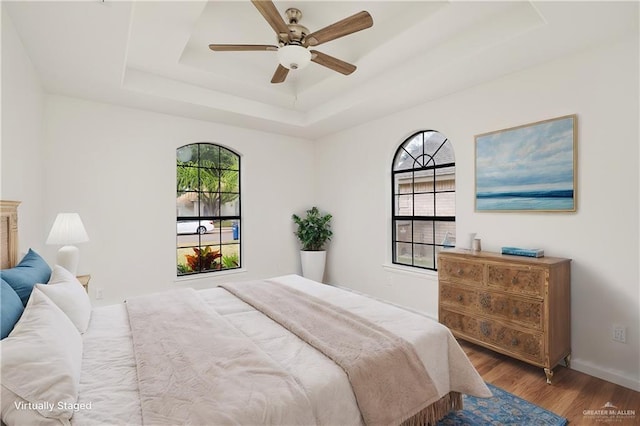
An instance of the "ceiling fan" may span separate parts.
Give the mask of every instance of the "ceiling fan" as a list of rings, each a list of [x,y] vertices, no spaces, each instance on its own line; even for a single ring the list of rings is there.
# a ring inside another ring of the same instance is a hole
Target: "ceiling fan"
[[[309,48],[371,27],[374,23],[371,16],[367,11],[362,11],[326,27],[312,33],[305,27],[299,24],[302,15],[301,11],[295,8],[288,8],[285,13],[290,24],[286,24],[271,0],[250,0],[277,34],[278,45],[220,44],[210,44],[209,48],[213,51],[277,51],[279,63],[270,83],[280,83],[284,82],[290,70],[302,69],[311,61],[346,75],[351,74],[356,70],[356,66],[321,52]]]

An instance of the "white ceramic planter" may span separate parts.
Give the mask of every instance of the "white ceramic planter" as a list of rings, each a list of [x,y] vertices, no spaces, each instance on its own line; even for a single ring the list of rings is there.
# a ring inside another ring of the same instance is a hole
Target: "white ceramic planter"
[[[301,255],[302,275],[306,278],[319,282],[322,282],[324,274],[326,259],[326,251],[300,251]]]

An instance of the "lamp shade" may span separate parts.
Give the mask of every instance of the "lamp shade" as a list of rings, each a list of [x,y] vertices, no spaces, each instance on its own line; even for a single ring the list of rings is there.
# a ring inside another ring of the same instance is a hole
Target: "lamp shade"
[[[298,45],[286,45],[279,48],[277,54],[279,63],[284,67],[292,70],[301,69],[307,66],[311,60],[311,53],[308,49]]]
[[[57,245],[65,245],[90,241],[81,219],[77,213],[59,213],[56,218],[47,239],[46,244]]]

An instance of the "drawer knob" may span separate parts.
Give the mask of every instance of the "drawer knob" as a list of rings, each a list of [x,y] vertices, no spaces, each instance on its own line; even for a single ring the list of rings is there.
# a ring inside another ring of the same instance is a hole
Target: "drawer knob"
[[[457,274],[461,276],[462,274],[463,276],[464,270],[461,268],[460,268],[457,270]]]
[[[520,312],[519,313],[519,308],[515,307],[516,308],[513,308],[512,312],[514,315],[518,315]]]
[[[486,308],[490,308],[491,306],[491,299],[490,295],[486,294],[482,294],[481,296],[480,294],[480,303],[482,307]]]
[[[513,338],[511,341],[511,345],[513,346],[517,346],[519,344],[519,340],[517,338]]]
[[[484,322],[480,324],[480,329],[481,333],[485,336],[489,336],[490,332],[490,326],[486,323]]]
[[[460,294],[457,296],[457,300],[459,301],[463,301],[463,296],[464,295]]]
[[[511,282],[512,284],[516,284],[518,283],[518,279],[515,275],[514,277],[512,277]]]

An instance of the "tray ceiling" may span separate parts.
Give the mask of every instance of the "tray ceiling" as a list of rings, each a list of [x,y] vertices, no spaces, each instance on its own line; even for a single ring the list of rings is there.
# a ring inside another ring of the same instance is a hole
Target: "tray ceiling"
[[[365,9],[373,16],[374,27],[324,44],[316,49],[357,65],[358,71],[347,77],[313,63],[304,69],[290,72],[286,82],[276,85],[269,83],[277,64],[276,52],[211,52],[208,43],[276,44],[274,32],[249,1],[151,1],[129,2],[107,0],[72,2],[2,2],[3,11],[9,14],[48,92],[55,93],[314,139],[505,75],[638,30],[638,4],[601,2],[365,1],[274,1],[280,13],[293,6],[303,11],[301,23],[313,31]]]

